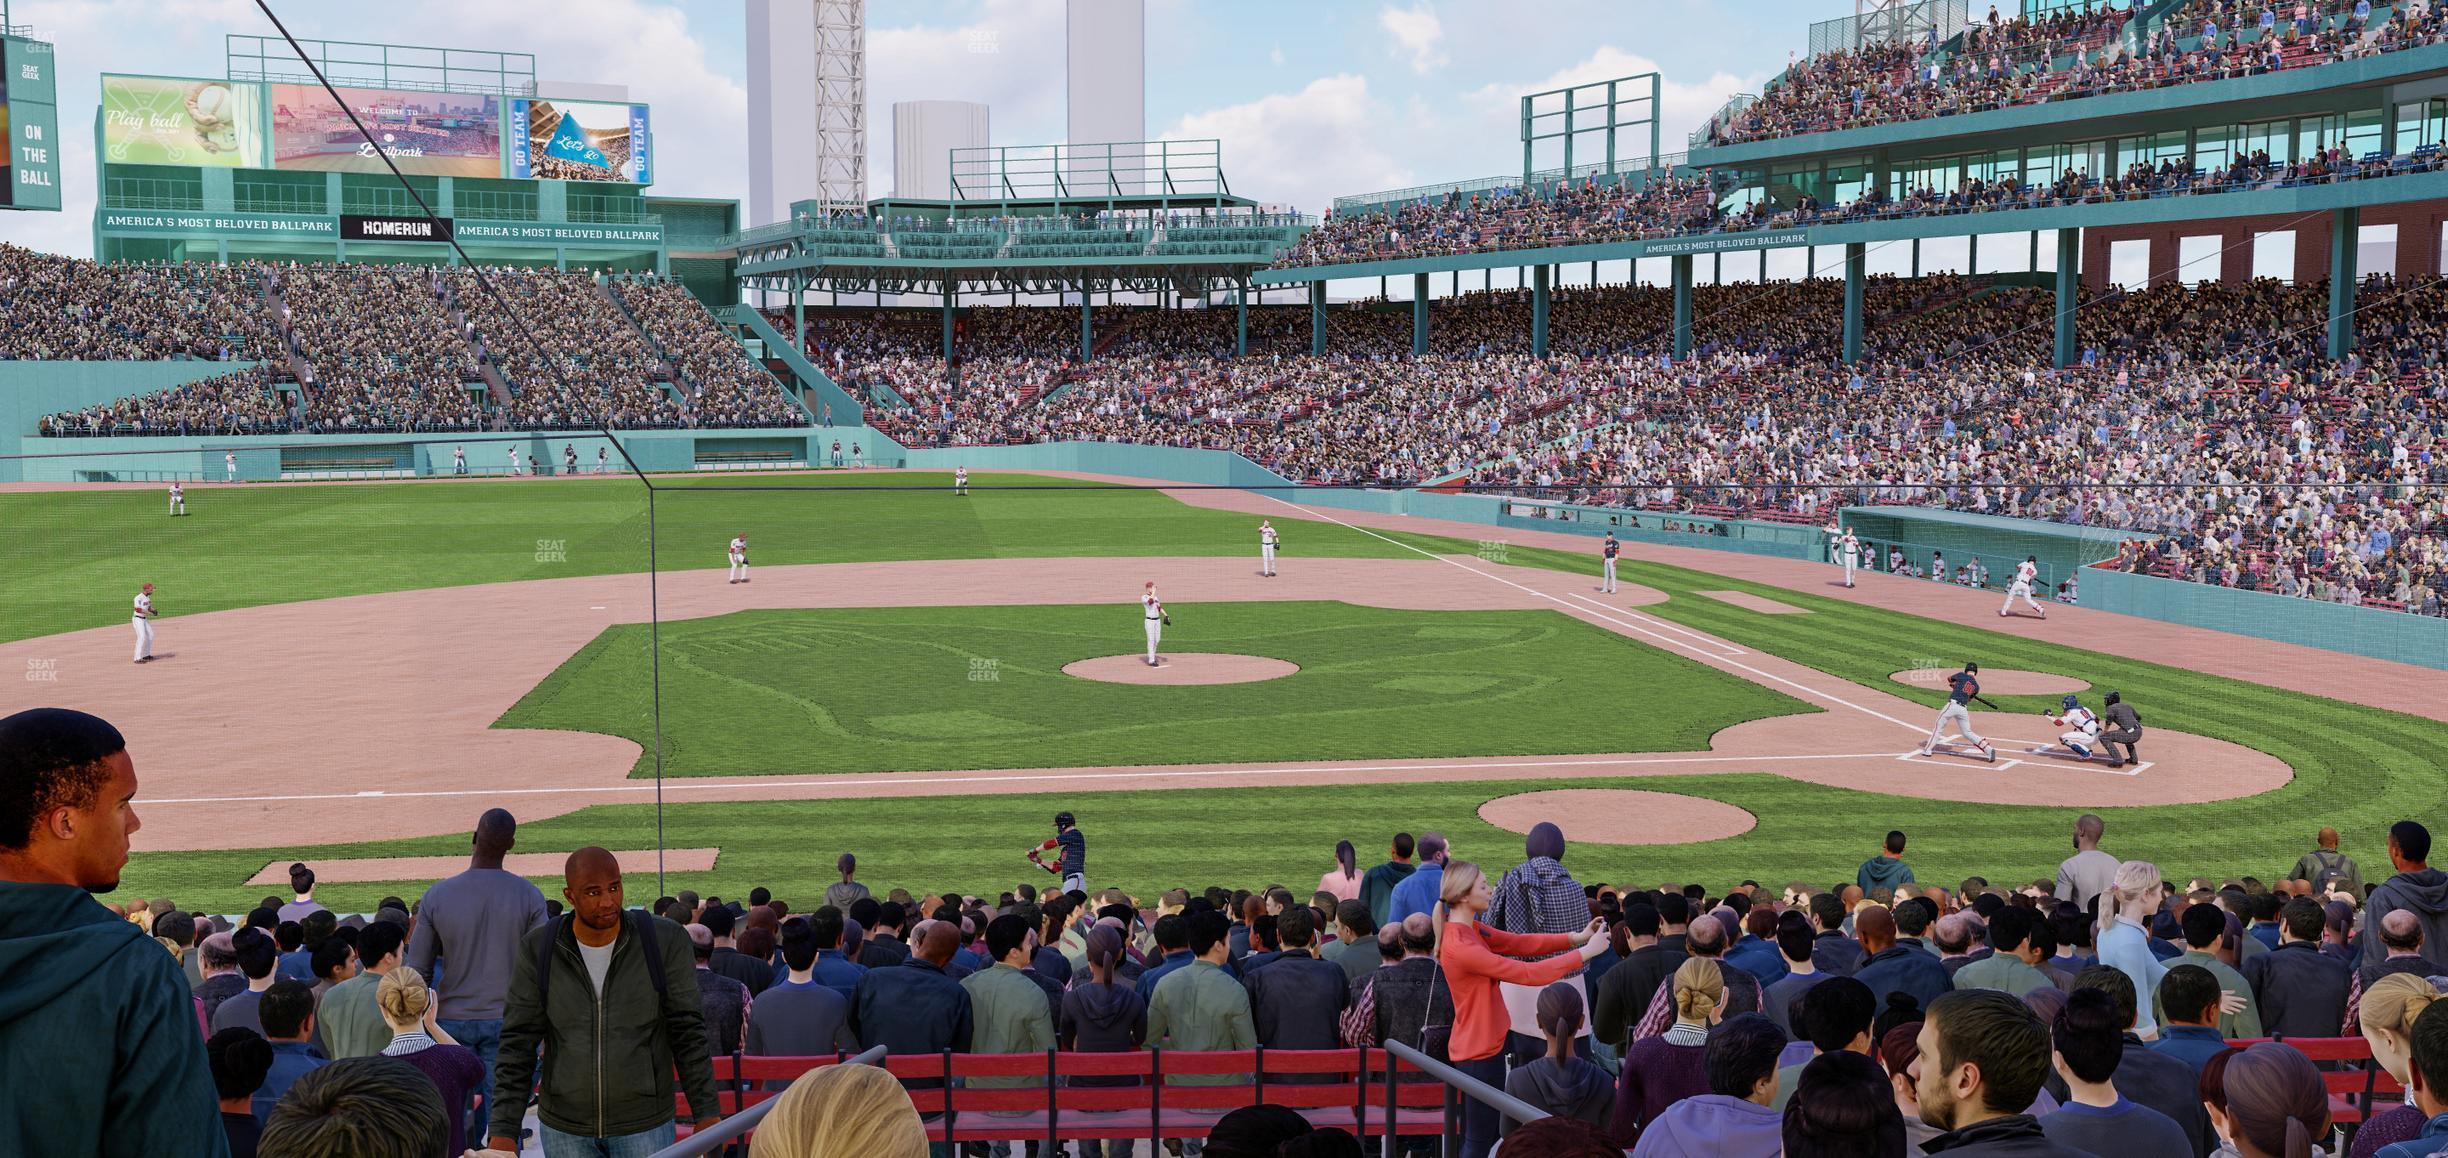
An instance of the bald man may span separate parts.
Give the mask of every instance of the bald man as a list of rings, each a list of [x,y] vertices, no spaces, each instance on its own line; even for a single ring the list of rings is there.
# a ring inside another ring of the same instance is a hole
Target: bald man
[[[2379,962],[2363,965],[2356,970],[2350,985],[2342,1032],[2349,1036],[2360,1032],[2359,1007],[2361,995],[2387,975],[2402,973],[2422,978],[2448,973],[2448,969],[2428,958],[2425,952],[2424,930],[2415,912],[2401,909],[2385,913],[2379,921],[2380,939],[2385,955]]]
[[[2332,891],[2343,892],[2359,904],[2365,899],[2362,874],[2358,864],[2339,850],[2339,834],[2333,827],[2322,827],[2316,835],[2316,848],[2301,857],[2287,875],[2287,879],[2307,882],[2311,887],[2310,895],[2320,899]]]
[[[612,853],[590,845],[571,854],[565,863],[566,915],[523,936],[512,968],[490,1108],[489,1147],[515,1153],[524,1107],[538,1069],[538,1050],[546,1056],[537,1114],[545,1151],[557,1155],[624,1155],[657,1151],[675,1141],[674,1068],[700,1131],[720,1120],[690,939],[682,927],[664,918],[624,910],[621,868]],[[629,1016],[605,1017],[605,1009],[621,1009]]]
[[[497,808],[482,813],[471,836],[472,854],[467,870],[436,883],[424,897],[402,962],[422,976],[434,979],[440,961],[437,1016],[442,1029],[459,1043],[476,1052],[487,1070],[471,1136],[482,1136],[489,1116],[492,1077],[501,1041],[504,1014],[513,968],[523,938],[548,920],[544,897],[533,884],[504,868],[505,859],[515,844],[516,820],[510,812]]]

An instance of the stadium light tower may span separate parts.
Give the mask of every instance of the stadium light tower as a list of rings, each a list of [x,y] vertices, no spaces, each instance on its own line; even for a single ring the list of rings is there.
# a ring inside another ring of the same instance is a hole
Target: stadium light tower
[[[1941,38],[1950,35],[1963,24],[1967,7],[1966,0],[1856,0],[1855,26],[1856,36],[1852,47],[1921,38],[1926,40],[1933,31]],[[1956,27],[1941,29],[1942,20]]]
[[[863,210],[867,199],[866,84],[864,18],[865,0],[816,0],[816,96],[818,196],[825,210]]]

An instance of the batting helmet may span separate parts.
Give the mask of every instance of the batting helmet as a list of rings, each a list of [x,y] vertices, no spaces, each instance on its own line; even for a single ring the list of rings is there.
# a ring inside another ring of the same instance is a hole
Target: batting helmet
[[[1061,811],[1055,816],[1054,821],[1059,828],[1066,828],[1074,826],[1075,822],[1074,815],[1068,811]]]

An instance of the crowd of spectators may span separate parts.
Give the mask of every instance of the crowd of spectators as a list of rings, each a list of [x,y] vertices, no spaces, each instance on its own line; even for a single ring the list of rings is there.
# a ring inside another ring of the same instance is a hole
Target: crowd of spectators
[[[776,427],[806,425],[808,416],[786,396],[773,376],[748,358],[737,339],[725,331],[700,300],[683,285],[659,279],[625,279],[613,284],[613,289],[652,342],[669,358],[687,392],[689,421],[699,427]]]
[[[621,284],[635,323],[594,274],[505,267],[484,271],[550,355],[539,357],[479,286],[476,271],[416,265],[305,263],[96,263],[0,245],[0,359],[139,361],[190,359],[257,362],[254,369],[41,418],[40,432],[64,435],[410,432],[590,428],[601,418],[616,426],[800,427],[809,420],[734,338],[676,282],[638,277]]]
[[[316,264],[266,269],[265,280],[283,308],[295,349],[311,369],[311,379],[303,383],[305,431],[323,433],[374,431],[462,431],[483,429],[487,420],[468,384],[483,387],[472,351],[450,314],[440,270],[423,266]]]
[[[19,1139],[40,1153],[222,1152],[275,1154],[432,1155],[515,1150],[532,1130],[548,1152],[645,1153],[719,1119],[712,1056],[816,1057],[880,1046],[894,1054],[1333,1049],[1403,1043],[1560,1119],[1514,1129],[1466,1101],[1462,1153],[1504,1152],[1638,1155],[1906,1154],[1907,1142],[1970,1154],[2105,1155],[2429,1155],[2448,1129],[2448,1101],[2426,1075],[2448,1072],[2448,875],[2429,867],[2431,834],[2413,820],[2391,826],[2384,849],[2345,849],[2330,828],[2270,877],[2189,878],[2122,851],[2096,814],[2072,819],[2073,852],[2050,878],[1936,884],[1893,830],[1843,879],[1631,885],[1581,879],[1554,823],[1475,863],[1440,832],[1394,834],[1388,859],[1364,869],[1346,841],[1316,887],[1184,883],[1145,897],[1091,883],[1087,840],[1056,841],[1067,891],[1022,884],[997,896],[885,885],[849,854],[820,897],[666,895],[632,909],[616,856],[594,847],[569,854],[557,900],[505,869],[517,822],[498,808],[478,819],[467,870],[367,913],[337,914],[317,900],[312,866],[291,865],[290,888],[233,920],[155,900],[103,906],[125,860],[135,771],[118,731],[83,713],[37,708],[0,721],[0,918],[0,959],[12,962],[10,1001],[0,1003],[0,1055],[46,1076],[6,1086]],[[928,1079],[845,1065],[790,1081],[751,1155],[871,1154],[920,1155]],[[2372,1069],[2410,1089],[2403,1106],[2376,1099],[2346,1142],[2314,1063],[2282,1041],[2361,1035]],[[1219,1118],[1204,1141],[1209,1155],[1357,1154],[1347,1136],[1327,1150],[1281,1148],[1313,1129],[1281,1109],[1279,1139],[1249,1150],[1260,1112]],[[56,1049],[96,1023],[118,1027],[91,1050]],[[1234,1084],[1233,1075],[1183,1075],[1172,1086]],[[1028,1090],[1043,1079],[1018,1075],[973,1082]]]
[[[1710,122],[1702,132],[1708,144],[1728,144],[1976,112],[2048,101],[2157,88],[2299,68],[2442,42],[2448,28],[2438,4],[2373,4],[2368,0],[2275,3],[2268,0],[2196,0],[2177,8],[2143,34],[2129,26],[2134,13],[2126,9],[2062,10],[2036,19],[2000,16],[1993,5],[1989,19],[1943,45],[1924,39],[1884,42],[1815,55],[1792,66],[1760,97]]]

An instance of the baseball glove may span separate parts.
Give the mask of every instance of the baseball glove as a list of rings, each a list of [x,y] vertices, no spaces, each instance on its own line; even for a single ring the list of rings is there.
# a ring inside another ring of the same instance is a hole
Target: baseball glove
[[[1165,626],[1172,626],[1172,621],[1169,613],[1161,616],[1161,623]]]

